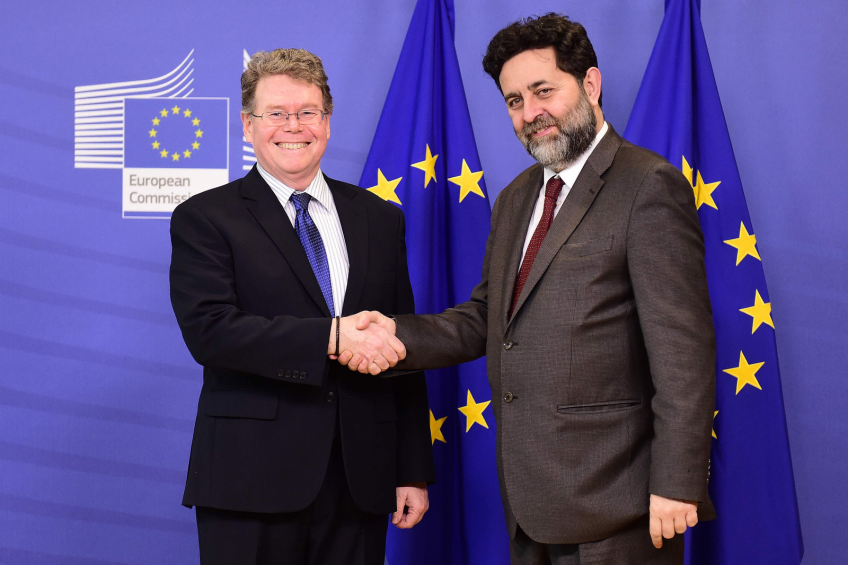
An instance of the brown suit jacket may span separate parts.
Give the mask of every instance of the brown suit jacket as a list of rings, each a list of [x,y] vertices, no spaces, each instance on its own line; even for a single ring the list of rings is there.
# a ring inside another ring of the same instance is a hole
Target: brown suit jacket
[[[497,458],[501,491],[510,535],[515,536],[516,520],[531,538],[541,543],[583,543],[610,537],[648,512],[649,493],[708,503],[707,483],[715,381],[715,342],[705,269],[703,238],[690,185],[681,173],[660,156],[623,140],[611,127],[588,160],[557,215],[539,251],[511,319],[508,312],[530,218],[542,184],[543,168],[537,164],[526,170],[501,192],[494,206],[482,276],[469,301],[435,316],[398,316],[397,335],[407,345],[408,357],[397,369],[429,369],[463,362],[486,355],[497,426]]]

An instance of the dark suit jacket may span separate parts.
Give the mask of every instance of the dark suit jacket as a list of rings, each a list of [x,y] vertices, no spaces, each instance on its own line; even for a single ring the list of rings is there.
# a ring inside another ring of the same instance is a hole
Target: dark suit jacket
[[[170,275],[172,304],[186,344],[196,361],[205,367],[183,504],[253,512],[291,512],[305,508],[314,500],[323,481],[338,417],[347,478],[354,501],[364,512],[385,513],[396,510],[395,487],[407,482],[434,481],[426,386],[422,373],[396,382],[355,374],[326,357],[332,318],[299,239],[276,196],[254,167],[244,178],[197,195],[177,207],[171,219],[172,257]],[[344,231],[350,264],[343,316],[366,309],[408,313],[415,311],[407,268],[403,212],[361,188],[327,178]]]
[[[424,369],[463,362],[486,354],[498,434],[497,446],[501,491],[511,536],[515,534],[516,519],[531,538],[542,543],[584,543],[609,537],[648,512],[649,494],[708,502],[707,478],[714,399],[715,345],[704,261],[704,246],[692,190],[682,174],[660,156],[626,142],[611,127],[587,161],[542,244],[511,320],[507,317],[525,237],[544,174],[541,165],[530,167],[501,192],[494,206],[481,283],[474,289],[470,301],[436,316],[398,316],[398,337],[407,345],[408,357],[398,368]]]

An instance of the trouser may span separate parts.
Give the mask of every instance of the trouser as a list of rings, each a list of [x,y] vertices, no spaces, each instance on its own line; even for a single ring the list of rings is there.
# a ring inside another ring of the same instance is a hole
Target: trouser
[[[335,438],[324,482],[315,500],[310,506],[298,512],[265,514],[196,507],[201,565],[383,565],[384,561],[388,515],[369,514],[358,509],[351,498],[345,475],[339,438]]]
[[[682,565],[684,561],[684,535],[676,535],[670,540],[664,539],[662,548],[658,549],[654,547],[649,534],[649,517],[646,515],[612,537],[594,542],[575,544],[546,544],[533,541],[518,525],[515,538],[510,543],[511,565],[677,565]]]

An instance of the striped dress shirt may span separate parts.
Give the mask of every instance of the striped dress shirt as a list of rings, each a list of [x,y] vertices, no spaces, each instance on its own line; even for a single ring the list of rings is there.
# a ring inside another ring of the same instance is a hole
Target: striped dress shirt
[[[308,213],[317,227],[324,245],[330,274],[334,307],[336,315],[342,314],[349,271],[349,260],[344,235],[332,194],[320,169],[305,191],[312,197],[308,209]],[[271,175],[257,163],[257,170],[270,187],[282,205],[293,227],[295,223],[296,209],[290,197],[295,191]]]

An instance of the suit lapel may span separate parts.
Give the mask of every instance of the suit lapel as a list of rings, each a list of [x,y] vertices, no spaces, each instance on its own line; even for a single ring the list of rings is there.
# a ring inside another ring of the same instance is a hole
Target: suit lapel
[[[368,264],[368,223],[367,214],[361,203],[357,201],[357,193],[347,185],[324,176],[331,191],[345,238],[349,262],[349,271],[342,315],[346,316],[359,311],[359,303],[366,279]]]
[[[508,317],[521,260],[521,256],[528,227],[539,195],[539,191],[543,178],[543,167],[538,166],[530,172],[528,181],[516,190],[513,203],[512,224],[507,228],[512,235],[507,239],[510,243],[507,258],[506,269],[503,277],[502,302],[503,322],[505,327],[508,321]]]
[[[578,226],[604,184],[602,176],[610,166],[622,140],[610,125],[607,133],[591,154],[553,222],[540,248],[518,300],[512,319],[516,316],[532,290],[541,278],[553,259]]]
[[[241,196],[246,199],[248,209],[282,254],[309,295],[329,318],[330,313],[319,284],[298,236],[277,197],[254,167],[242,181]]]

